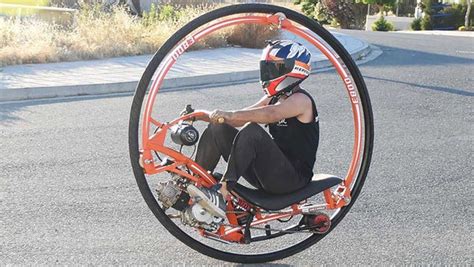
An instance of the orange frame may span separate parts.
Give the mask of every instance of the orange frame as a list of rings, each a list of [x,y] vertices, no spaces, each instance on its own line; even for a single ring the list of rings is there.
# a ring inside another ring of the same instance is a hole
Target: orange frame
[[[329,59],[344,82],[352,107],[354,127],[354,145],[351,163],[343,183],[334,193],[329,189],[324,191],[325,202],[325,209],[337,209],[349,204],[346,200],[350,199],[350,186],[357,171],[362,151],[362,117],[359,104],[359,98],[351,79],[335,55],[313,35],[307,31],[294,25],[280,13],[269,16],[246,15],[242,17],[226,19],[211,25],[188,37],[179,44],[175,48],[165,59],[158,69],[158,74],[151,87],[145,108],[144,121],[142,125],[142,157],[143,167],[146,174],[156,174],[164,171],[173,172],[192,181],[201,186],[210,187],[216,183],[209,173],[191,159],[175,150],[165,146],[164,142],[169,128],[180,122],[204,115],[204,112],[195,112],[183,116],[167,123],[162,123],[152,118],[153,105],[165,76],[180,56],[193,44],[207,35],[219,29],[238,24],[251,24],[276,25],[281,28],[289,31],[305,39],[313,44]],[[203,236],[207,235],[233,242],[243,242],[242,227],[237,225],[237,216],[233,213],[227,213],[228,220],[234,227],[221,226],[217,234],[200,231]],[[287,212],[263,215],[256,206],[257,212],[251,226],[262,224],[274,220],[301,214],[303,206],[296,204]],[[156,151],[167,155],[174,159],[174,163],[166,166],[157,166],[153,160],[152,151]],[[157,132],[150,136],[150,128],[152,124],[159,128]],[[179,166],[185,166],[192,174],[181,170]],[[228,210],[233,210],[233,204],[228,200]]]

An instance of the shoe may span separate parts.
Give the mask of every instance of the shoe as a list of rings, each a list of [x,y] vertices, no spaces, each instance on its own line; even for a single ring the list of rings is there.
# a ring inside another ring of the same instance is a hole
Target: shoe
[[[187,190],[190,196],[193,197],[198,198],[198,203],[206,210],[213,215],[222,218],[226,219],[226,203],[222,195],[216,190],[209,189],[202,187],[199,188],[192,184],[187,186]]]
[[[216,172],[215,172],[211,174],[215,180],[219,183],[222,179],[223,178],[223,174]]]
[[[241,226],[245,226],[247,224],[248,220],[248,211],[246,211],[240,208],[235,208],[234,211],[236,212],[237,220],[238,224]]]

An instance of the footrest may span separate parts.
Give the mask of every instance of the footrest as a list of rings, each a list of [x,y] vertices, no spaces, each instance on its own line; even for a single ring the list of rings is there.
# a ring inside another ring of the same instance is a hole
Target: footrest
[[[251,189],[239,184],[235,185],[234,191],[240,196],[252,204],[267,210],[280,210],[294,204],[304,200],[342,182],[342,179],[336,176],[327,174],[317,174],[313,176],[312,181],[308,185],[301,189],[287,194],[271,194],[259,189]]]

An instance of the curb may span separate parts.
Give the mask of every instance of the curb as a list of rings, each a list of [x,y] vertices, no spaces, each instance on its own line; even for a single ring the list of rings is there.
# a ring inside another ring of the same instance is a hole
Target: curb
[[[450,31],[434,30],[418,31],[408,30],[405,30],[401,31],[396,31],[392,33],[412,34],[422,35],[439,36],[461,37],[468,38],[473,38],[474,36],[474,32],[472,31],[455,31],[457,30]]]
[[[121,82],[78,85],[66,86],[41,87],[6,89],[0,89],[0,102],[24,100],[61,97],[73,96],[96,95],[100,95],[118,93],[134,92],[138,82],[139,76],[136,81]],[[247,71],[233,72],[217,74],[203,75],[188,77],[182,77],[165,79],[162,89],[168,91],[204,87],[212,87],[238,84],[255,81],[259,79],[259,71],[251,70]],[[364,42],[364,46],[351,53],[352,58],[356,61],[365,57],[371,53],[372,47],[368,44]],[[329,60],[312,61],[313,73],[326,70],[332,66]]]

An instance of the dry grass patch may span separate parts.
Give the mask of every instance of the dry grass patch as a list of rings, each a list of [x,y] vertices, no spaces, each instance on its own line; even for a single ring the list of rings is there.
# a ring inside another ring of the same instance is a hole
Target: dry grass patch
[[[145,25],[139,18],[131,16],[122,8],[116,8],[110,13],[102,12],[96,7],[86,7],[77,15],[74,25],[67,28],[33,19],[14,19],[0,18],[0,65],[35,63],[97,59],[121,56],[147,54],[155,52],[173,32],[179,28],[180,24],[176,22],[157,21],[153,24]]]
[[[0,65],[21,64],[26,62],[31,63],[54,62],[59,60],[54,44],[57,32],[56,27],[47,23],[36,21],[17,21],[0,18]]]
[[[229,43],[240,46],[244,47],[255,48],[263,48],[265,45],[265,41],[275,39],[279,33],[278,29],[273,28],[265,25],[253,24],[244,24],[240,25],[234,26],[227,39]]]
[[[135,55],[150,54],[156,52],[163,43],[176,31],[193,18],[216,8],[216,6],[183,7],[178,9],[165,5],[159,10],[153,10],[142,18],[129,15],[124,8],[117,7],[109,12],[103,12],[99,6],[83,6],[78,13],[72,26],[65,27],[33,19],[23,18],[10,18],[0,17],[0,66],[19,64],[83,60]],[[239,25],[234,27],[225,29],[208,36],[194,45],[191,49],[199,49],[221,47],[232,45],[253,48],[262,47],[265,40],[276,38],[278,32],[265,26],[257,25]]]

